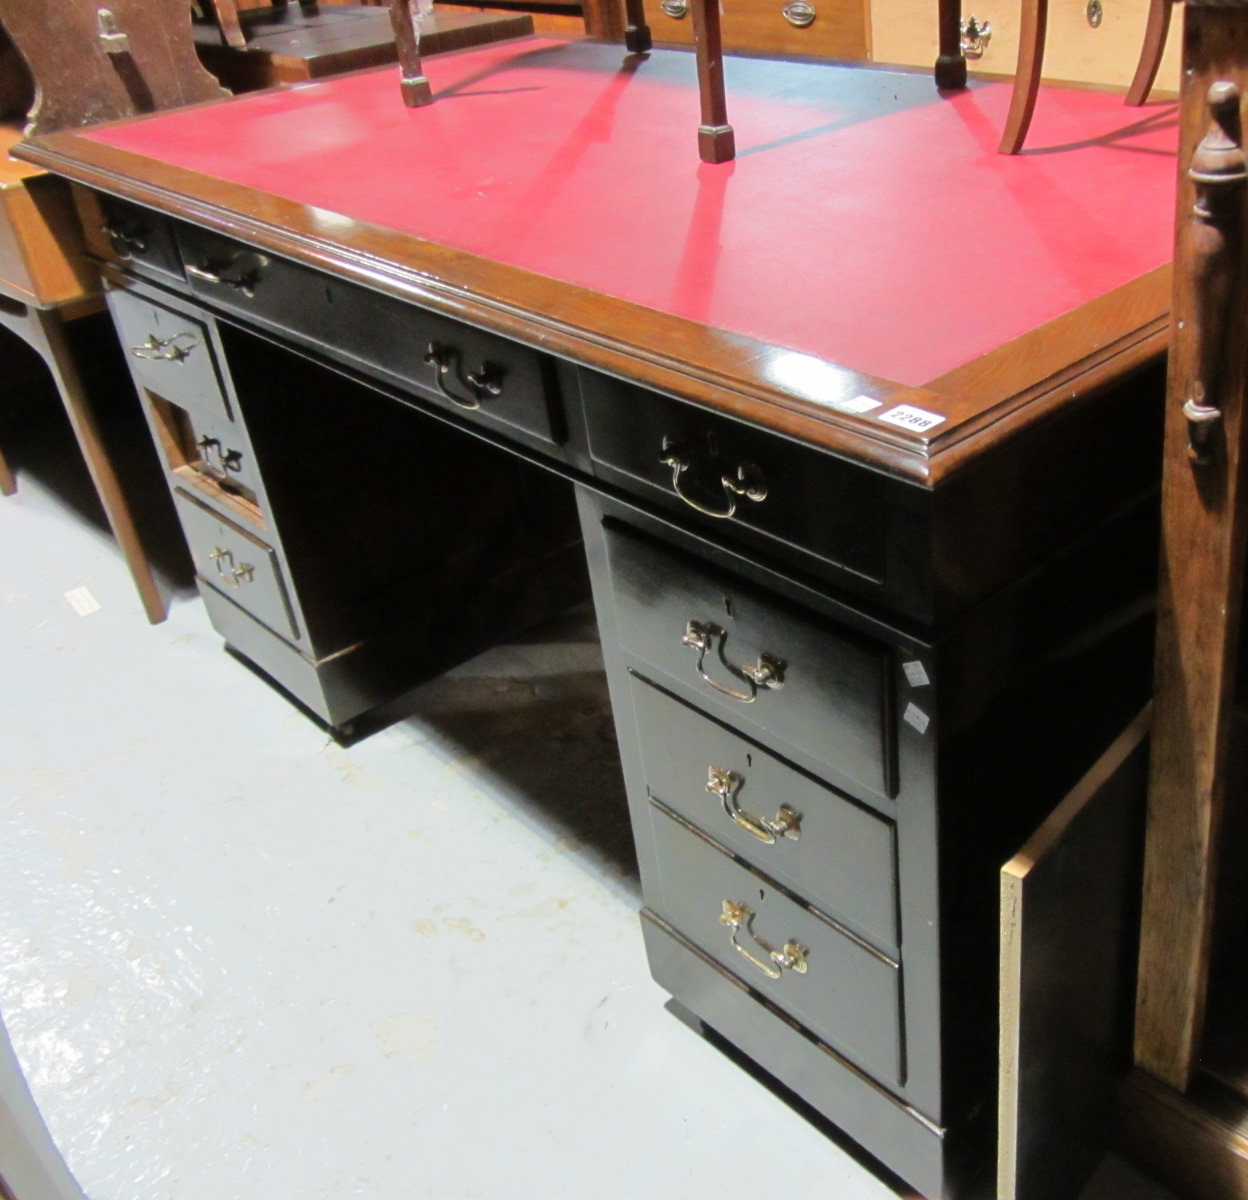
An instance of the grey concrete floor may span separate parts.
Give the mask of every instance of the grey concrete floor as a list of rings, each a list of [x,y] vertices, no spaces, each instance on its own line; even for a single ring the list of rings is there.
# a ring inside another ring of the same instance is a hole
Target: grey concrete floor
[[[185,580],[176,579],[169,621],[148,626],[115,549],[99,524],[55,413],[35,408],[0,434],[19,471],[19,494],[0,505],[0,1013],[51,1135],[90,1200],[268,1200],[329,1197],[534,1200],[715,1197],[724,1200],[878,1200],[907,1195],[673,1014],[647,972],[636,917],[639,894],[592,617],[578,612],[420,688],[391,711],[392,723],[343,747],[222,649]],[[1164,1200],[1164,1193],[1112,1159],[1098,1173],[1083,1200]],[[65,595],[85,588],[100,608],[80,616]]]

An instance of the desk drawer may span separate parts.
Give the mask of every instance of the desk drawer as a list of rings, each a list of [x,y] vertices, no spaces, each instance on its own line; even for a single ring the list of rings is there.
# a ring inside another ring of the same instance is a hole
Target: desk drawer
[[[883,478],[818,450],[645,389],[584,370],[580,375],[591,456],[595,474],[665,507],[718,536],[738,540],[789,559],[795,553],[810,560],[806,567],[825,575],[827,565],[877,586],[887,579],[888,498]]]
[[[284,638],[295,638],[299,636],[277,556],[273,549],[243,529],[208,509],[186,492],[176,488],[174,495],[177,508],[199,577]]]
[[[898,1086],[904,1082],[900,965],[851,937],[690,828],[657,809],[652,810],[661,897],[648,897],[649,905],[694,945],[847,1057],[857,1061],[882,1081]]]
[[[193,291],[215,303],[297,338],[311,348],[376,377],[416,389],[423,397],[471,422],[512,427],[552,445],[564,441],[553,376],[544,358],[534,351],[394,298],[324,275],[297,264],[265,256],[205,232],[188,228],[182,232],[186,267]]]
[[[204,419],[188,412],[184,420],[175,420],[162,404],[155,406],[157,419],[171,436],[163,437],[173,468],[188,467],[195,484],[207,487],[208,494],[237,498],[255,510],[258,520],[262,509],[260,476],[248,443],[238,425]]]
[[[786,603],[726,573],[719,572],[611,521],[604,529],[621,646],[667,686],[668,682],[707,711],[799,762],[826,764],[829,781],[862,786],[885,798],[896,794],[890,658],[887,649]]]
[[[722,12],[722,43],[725,50],[779,57],[812,56],[857,60],[869,59],[869,6],[849,0],[737,0]],[[692,45],[694,40],[688,0],[675,0],[647,11],[655,41]]]
[[[110,290],[108,300],[128,362],[139,385],[172,404],[210,419],[231,420],[231,414],[218,373],[208,328],[203,321],[125,291]]]
[[[631,685],[648,794],[731,850],[876,945],[895,954],[898,947],[895,829],[892,823],[817,783],[758,747],[634,676]]]
[[[99,229],[87,228],[88,241],[94,251],[104,258],[141,273],[151,273],[181,282],[183,278],[182,266],[171,223],[165,217],[142,207],[102,194],[98,197],[99,213]],[[90,218],[84,212],[84,223]]]

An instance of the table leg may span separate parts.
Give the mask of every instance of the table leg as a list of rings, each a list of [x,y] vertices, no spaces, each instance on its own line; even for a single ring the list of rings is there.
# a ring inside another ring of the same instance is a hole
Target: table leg
[[[697,68],[701,108],[701,123],[698,134],[699,156],[703,162],[717,163],[731,160],[735,155],[735,134],[727,118],[720,25],[719,0],[692,0]]]
[[[2,452],[0,452],[0,495],[8,496],[13,495],[16,491],[16,485],[14,477],[5,460]]]
[[[55,311],[31,309],[28,316],[29,326],[22,336],[44,357],[63,401],[74,433],[99,496],[107,519],[138,591],[147,617],[153,624],[165,620],[167,610],[102,438],[84,386],[70,349],[61,318]]]

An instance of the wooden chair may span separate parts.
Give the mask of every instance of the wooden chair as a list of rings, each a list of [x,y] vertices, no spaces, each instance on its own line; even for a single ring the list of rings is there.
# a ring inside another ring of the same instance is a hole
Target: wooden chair
[[[277,4],[240,10],[236,0],[215,0],[215,18],[194,23],[194,40],[201,62],[227,89],[238,92],[317,79],[346,71],[393,64],[398,57],[392,24],[385,7],[355,4],[318,7],[315,3]],[[419,19],[421,46],[425,54],[434,54],[531,34],[535,29],[531,14],[446,9],[426,14]]]
[[[0,23],[5,45],[21,54],[0,53],[1,93],[22,91],[36,97],[33,109],[12,119],[0,136],[0,323],[41,355],[59,392],[106,515],[151,622],[165,617],[165,604],[101,434],[85,378],[90,365],[78,362],[67,337],[66,324],[104,308],[98,277],[82,255],[81,232],[64,183],[8,157],[8,148],[19,139],[24,118],[26,133],[42,133],[225,95],[198,63],[191,43],[189,10],[178,0],[112,0],[109,9],[77,0],[58,4],[56,22],[49,22],[44,7],[25,0],[0,0]],[[0,491],[11,492],[15,485],[11,472],[0,463]],[[19,72],[26,84],[13,82]]]
[[[701,111],[698,135],[699,158],[706,163],[722,163],[735,157],[735,134],[728,120],[724,78],[719,0],[692,0],[695,52]],[[401,86],[404,102],[411,108],[431,103],[433,99],[421,62],[422,38],[411,0],[390,0],[390,9],[401,68]],[[935,67],[935,81],[941,91],[964,88],[967,76],[966,61],[960,45],[961,0],[938,0],[940,52]],[[652,35],[645,18],[643,0],[625,0],[624,42],[629,54],[646,54],[652,47]],[[587,25],[592,35],[610,36],[613,30],[603,17],[605,6],[596,1],[586,5]]]
[[[1135,1035],[1136,1070],[1122,1100],[1123,1147],[1181,1196],[1233,1200],[1248,1196],[1248,904],[1248,674],[1245,670],[1244,591],[1248,536],[1248,355],[1248,282],[1245,271],[1248,171],[1240,114],[1241,95],[1248,94],[1248,10],[1189,0],[1186,21],[1181,161],[1191,165],[1180,186],[1162,505],[1162,545],[1153,737]]]
[[[222,38],[227,45],[237,48],[243,48],[247,43],[247,34],[242,25],[238,0],[208,0],[208,5],[211,9]],[[317,0],[298,0],[300,10],[317,11]],[[273,0],[271,7],[284,14],[288,7],[287,0]],[[260,6],[243,4],[243,10],[252,9]]]
[[[1024,144],[1033,115],[1040,84],[1047,28],[1048,0],[1023,0],[1018,59],[1011,104],[999,149],[1004,154],[1017,154]],[[1144,105],[1153,85],[1165,47],[1174,0],[1150,0],[1144,42],[1133,79],[1125,98],[1125,104],[1135,106]]]

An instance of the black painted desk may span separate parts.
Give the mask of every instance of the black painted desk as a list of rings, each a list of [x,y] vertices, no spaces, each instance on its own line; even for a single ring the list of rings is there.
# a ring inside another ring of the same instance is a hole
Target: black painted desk
[[[991,150],[1009,88],[985,85],[942,101],[924,75],[752,62],[729,64],[740,153],[734,164],[698,166],[679,107],[697,105],[691,60],[675,53],[624,62],[616,48],[535,41],[431,61],[435,105],[404,110],[391,71],[36,142],[25,153],[75,181],[199,566],[201,591],[227,641],[335,725],[497,632],[571,599],[587,561],[606,656],[645,894],[644,928],[655,976],[689,1007],[927,1195],[965,1195],[990,1168],[994,1111],[997,870],[1146,697],[1149,682],[1155,498],[1173,184],[1173,110],[1124,116],[1113,97],[1064,92],[1045,103],[1030,155],[1005,160]]]

